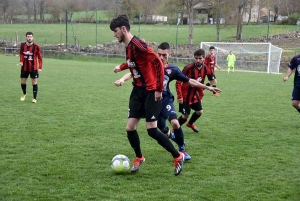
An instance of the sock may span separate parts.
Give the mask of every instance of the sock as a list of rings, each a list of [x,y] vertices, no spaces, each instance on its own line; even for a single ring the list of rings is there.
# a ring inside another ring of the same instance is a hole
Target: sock
[[[210,86],[210,83],[206,83],[206,86]]]
[[[187,120],[188,119],[184,119],[181,115],[178,119],[180,126],[184,124]]]
[[[130,144],[134,151],[136,155],[136,157],[142,158],[142,154],[140,146],[140,141],[139,136],[136,130],[132,131],[127,131],[127,137],[130,143]]]
[[[181,127],[178,129],[174,129],[174,133],[175,137],[174,142],[178,145],[179,149],[179,151],[185,151],[184,150],[184,134]],[[182,149],[183,146],[183,150]]]
[[[151,129],[147,129],[148,135],[157,141],[158,143],[159,144],[169,152],[171,153],[174,158],[176,158],[180,156],[180,155],[173,145],[172,143],[165,134],[161,133],[157,128],[149,128]]]
[[[213,85],[211,86],[216,88],[216,85]],[[216,92],[213,92],[213,94],[216,94]]]
[[[26,94],[26,84],[21,84],[21,89],[22,87],[23,94]]]
[[[297,110],[300,114],[300,109],[298,109]]]
[[[195,112],[194,112],[189,121],[189,125],[190,123],[191,125],[199,118],[200,118],[201,115],[199,115]]]
[[[38,90],[38,85],[36,84],[37,85],[33,85],[33,98],[36,99]]]
[[[229,74],[230,71],[230,67],[229,66],[227,70]]]

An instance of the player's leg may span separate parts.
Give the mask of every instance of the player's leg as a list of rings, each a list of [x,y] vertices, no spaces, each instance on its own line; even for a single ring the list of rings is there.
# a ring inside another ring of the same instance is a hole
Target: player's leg
[[[228,69],[227,70],[229,74],[230,72],[230,65],[228,65]]]
[[[129,109],[128,120],[126,127],[127,137],[130,144],[135,153],[136,157],[134,161],[133,162],[133,166],[131,170],[131,172],[135,172],[139,170],[140,165],[145,161],[145,159],[142,153],[140,145],[140,141],[139,136],[137,130],[137,126],[139,122],[140,118],[142,118],[144,113],[143,105],[142,100],[138,98],[142,96],[142,92],[134,87],[132,90],[130,97],[129,105]]]
[[[32,103],[36,103],[37,101],[38,86],[37,79],[39,78],[39,74],[37,70],[35,71],[30,73],[31,81],[32,79],[33,93],[33,98]]]
[[[179,104],[179,113],[180,111],[182,115],[178,118],[178,120],[181,127],[184,123],[186,123],[187,120],[189,116],[190,112],[190,108],[188,104]]]
[[[21,82],[21,88],[23,93],[20,99],[22,101],[24,101],[26,97],[27,93],[26,89],[26,85],[27,79],[29,75],[29,72],[28,72],[21,70],[20,76]]]
[[[201,101],[198,101],[198,103],[195,103],[191,105],[191,108],[196,112],[194,112],[186,125],[187,125],[187,127],[191,128],[194,132],[198,132],[200,131],[196,126],[194,123],[200,118],[203,113],[202,105]]]
[[[169,152],[171,153],[174,159],[174,163],[175,167],[174,171],[174,175],[178,175],[182,171],[184,158],[184,155],[176,150],[172,143],[167,136],[160,132],[157,128],[157,120],[162,108],[161,101],[155,101],[154,96],[154,91],[148,91],[147,94],[145,104],[145,110],[146,124],[148,135],[157,141],[159,145],[160,145]]]

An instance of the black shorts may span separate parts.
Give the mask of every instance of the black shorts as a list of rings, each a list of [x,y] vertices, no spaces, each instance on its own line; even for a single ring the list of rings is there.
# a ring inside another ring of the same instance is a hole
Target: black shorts
[[[300,86],[294,86],[292,94],[292,100],[300,100]]]
[[[29,74],[30,76],[30,78],[34,79],[39,78],[39,75],[38,70],[32,72],[26,71],[21,70],[20,77],[21,78],[28,78]]]
[[[213,74],[209,75],[207,75],[209,81],[215,80],[216,78],[217,77]]]
[[[161,101],[155,101],[155,90],[149,91],[142,87],[133,87],[133,89],[130,96],[129,105],[129,113],[128,118],[135,118],[139,119],[140,118],[146,118],[146,122],[150,122],[157,121],[158,118],[162,108],[162,104]]]
[[[190,104],[179,104],[179,112],[180,112],[185,115],[190,115],[191,109],[193,109],[195,111],[200,111],[204,108],[202,108],[202,104],[201,101],[196,103],[195,103],[188,105]]]

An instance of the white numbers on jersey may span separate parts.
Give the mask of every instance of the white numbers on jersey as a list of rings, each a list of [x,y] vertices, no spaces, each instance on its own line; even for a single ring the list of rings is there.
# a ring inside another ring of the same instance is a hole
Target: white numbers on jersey
[[[166,108],[169,112],[171,109],[172,109],[170,105],[167,105]]]

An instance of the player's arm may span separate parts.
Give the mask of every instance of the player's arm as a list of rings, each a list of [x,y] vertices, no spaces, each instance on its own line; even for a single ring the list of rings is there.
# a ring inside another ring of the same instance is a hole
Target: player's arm
[[[114,85],[115,83],[115,87],[116,85],[118,87],[123,85],[125,81],[126,81],[132,78],[132,77],[131,73],[126,73],[126,74],[122,76],[119,80],[115,81]]]
[[[207,86],[201,83],[194,79],[190,79],[188,82],[188,84],[194,87],[201,88],[214,92],[221,93],[221,90],[217,88],[213,87]]]
[[[42,71],[43,64],[42,55],[41,51],[40,46],[37,45],[37,50],[36,48],[37,53],[37,57],[39,66],[38,67],[38,71]]]
[[[116,73],[122,71],[126,69],[128,69],[128,67],[127,63],[123,63],[123,64],[115,66],[114,71]]]
[[[285,76],[284,75],[283,80],[284,82],[288,80],[290,76],[293,72],[293,68],[292,70],[289,66]]]
[[[23,66],[24,56],[22,50],[23,52],[22,48],[22,44],[24,43],[21,43],[19,54],[20,59],[20,63],[19,63],[21,67]]]

